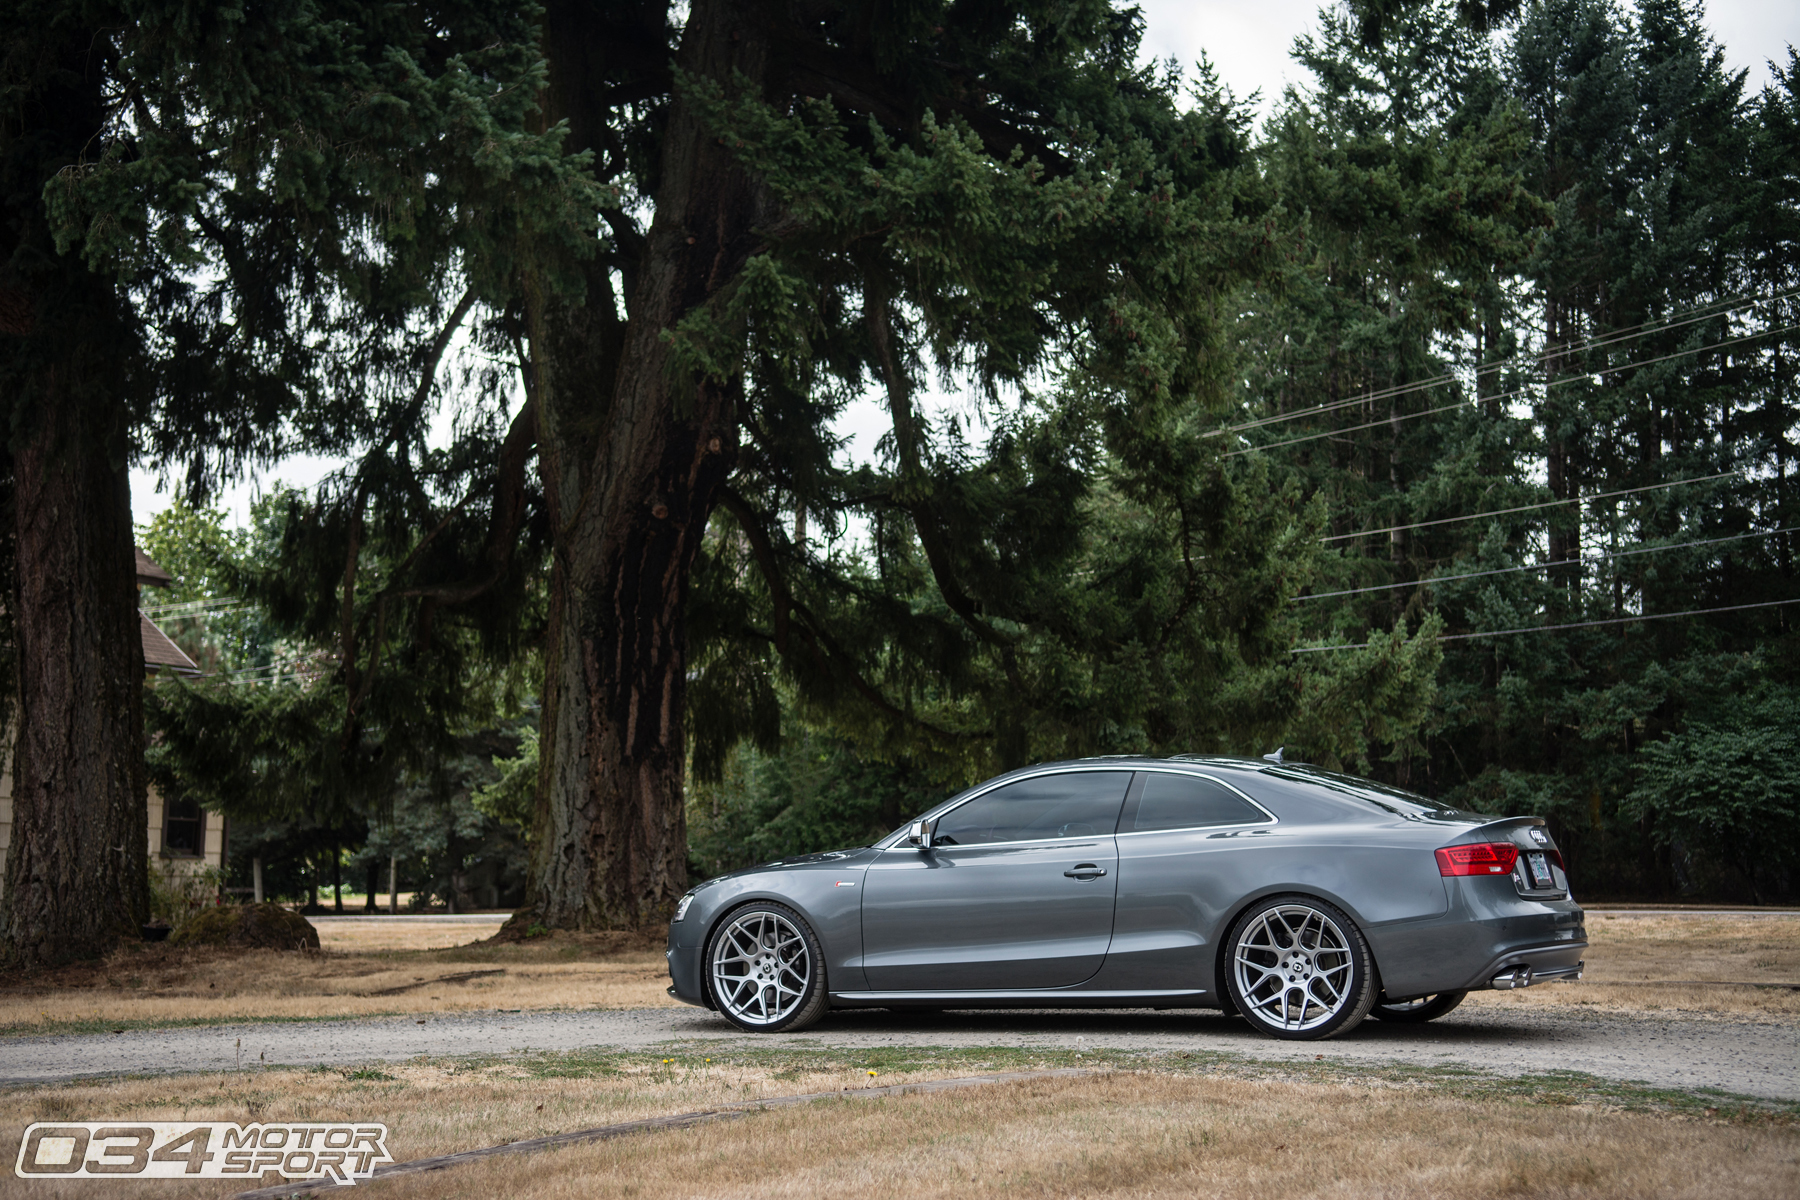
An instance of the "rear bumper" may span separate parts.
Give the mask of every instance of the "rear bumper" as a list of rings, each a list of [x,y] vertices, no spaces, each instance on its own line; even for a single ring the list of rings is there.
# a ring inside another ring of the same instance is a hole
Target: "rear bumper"
[[[1580,979],[1582,974],[1587,943],[1560,942],[1552,945],[1515,949],[1497,957],[1467,982],[1461,990],[1512,989],[1537,983]]]

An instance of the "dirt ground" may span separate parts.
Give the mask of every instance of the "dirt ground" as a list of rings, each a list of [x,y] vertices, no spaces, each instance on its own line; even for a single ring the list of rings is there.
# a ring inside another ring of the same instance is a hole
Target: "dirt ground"
[[[670,1007],[661,939],[655,936],[558,934],[513,944],[494,944],[483,927],[377,921],[322,922],[320,953],[133,947],[103,962],[49,973],[0,986],[0,1033],[20,1034],[117,1023],[256,1018],[312,1018],[417,1012]],[[1573,1006],[1614,1011],[1800,1016],[1800,917],[1595,917],[1588,924],[1591,944],[1584,981],[1509,992],[1472,992],[1466,1005]]]
[[[1785,1198],[1800,1194],[1800,1128],[1789,1119],[1625,1111],[1600,1105],[1472,1097],[1395,1081],[1309,1082],[1142,1070],[1071,1079],[1040,1079],[939,1094],[819,1102],[676,1132],[654,1133],[364,1184],[370,1196],[404,1198],[584,1197],[598,1194],[657,1197],[798,1196],[1180,1196],[1255,1197],[1534,1196],[1568,1198]],[[597,1125],[703,1109],[746,1098],[877,1086],[855,1067],[808,1071],[647,1061],[603,1077],[560,1078],[515,1064],[471,1068],[410,1063],[372,1072],[289,1071],[81,1084],[0,1094],[0,1154],[16,1156],[19,1132],[28,1121],[77,1119],[100,1111],[120,1120],[302,1120],[382,1118],[389,1126],[389,1152],[400,1161]],[[0,1179],[0,1193],[45,1197],[223,1195],[244,1185]]]

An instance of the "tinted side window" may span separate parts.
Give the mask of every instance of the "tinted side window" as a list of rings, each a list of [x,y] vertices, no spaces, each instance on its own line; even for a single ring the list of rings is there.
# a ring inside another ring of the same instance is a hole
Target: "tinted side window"
[[[1267,822],[1268,816],[1221,784],[1204,777],[1147,771],[1131,831],[1142,831]]]
[[[939,845],[966,845],[1057,838],[1085,838],[1113,834],[1131,775],[1130,771],[1090,771],[1033,777],[999,787],[962,805],[940,819],[935,842]]]

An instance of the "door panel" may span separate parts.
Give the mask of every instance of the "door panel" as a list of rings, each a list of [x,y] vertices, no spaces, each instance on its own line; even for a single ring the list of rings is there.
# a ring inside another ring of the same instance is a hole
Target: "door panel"
[[[941,844],[927,850],[905,847],[885,850],[865,874],[863,892],[864,967],[870,989],[920,991],[1067,987],[1081,983],[1099,971],[1110,942],[1118,861],[1113,831],[1131,773],[1116,771],[1089,771],[1030,778],[984,793],[940,819]]]
[[[1104,959],[1111,933],[1118,856],[1110,837],[1100,840],[1059,841],[1049,843],[887,850],[864,877],[865,971],[871,990],[1051,988],[1079,984],[1096,973]],[[1063,874],[1083,865],[1105,870],[1106,875],[1083,880]]]

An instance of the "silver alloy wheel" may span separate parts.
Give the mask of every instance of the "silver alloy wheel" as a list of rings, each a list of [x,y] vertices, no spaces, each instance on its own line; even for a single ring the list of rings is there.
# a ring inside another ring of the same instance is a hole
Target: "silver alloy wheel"
[[[1319,1027],[1337,1015],[1349,1003],[1354,974],[1353,955],[1347,935],[1329,915],[1309,905],[1284,904],[1264,912],[1241,932],[1233,949],[1235,982],[1244,1002],[1263,1023],[1285,1030],[1302,1031]]]
[[[812,976],[812,959],[805,936],[788,920],[776,913],[755,909],[731,921],[714,939],[710,970],[714,996],[731,1017],[746,1025],[775,1025],[788,1017],[805,1001]]]

